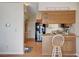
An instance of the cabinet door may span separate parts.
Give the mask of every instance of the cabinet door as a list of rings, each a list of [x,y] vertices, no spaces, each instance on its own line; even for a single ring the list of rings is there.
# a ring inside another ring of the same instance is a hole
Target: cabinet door
[[[72,37],[65,37],[65,42],[62,48],[63,54],[72,54],[76,53],[76,42],[75,44],[76,40],[74,36]]]
[[[52,52],[51,53],[52,49],[52,45],[50,44],[52,44],[51,40],[51,36],[44,36],[42,42],[42,55],[45,56],[51,56]]]
[[[65,24],[75,23],[75,11],[45,11],[43,12],[42,13],[42,23],[49,24],[56,24],[65,23],[63,24],[67,23]]]

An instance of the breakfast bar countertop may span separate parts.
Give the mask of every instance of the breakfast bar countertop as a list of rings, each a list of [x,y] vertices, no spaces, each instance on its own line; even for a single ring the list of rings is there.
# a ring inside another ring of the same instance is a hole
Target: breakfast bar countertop
[[[61,35],[68,36],[76,36],[76,34],[74,33],[68,33],[70,34],[65,35],[67,34],[63,34]],[[56,34],[47,33],[42,35],[45,36],[49,36],[47,35],[51,36],[49,35],[54,35]]]

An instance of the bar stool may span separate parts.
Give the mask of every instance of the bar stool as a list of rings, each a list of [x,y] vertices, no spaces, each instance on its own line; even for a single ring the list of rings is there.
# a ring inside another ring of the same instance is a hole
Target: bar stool
[[[61,48],[63,46],[64,42],[64,36],[60,34],[56,34],[58,35],[54,35],[52,38],[52,48],[53,46],[52,53],[52,57],[62,57],[62,53]]]

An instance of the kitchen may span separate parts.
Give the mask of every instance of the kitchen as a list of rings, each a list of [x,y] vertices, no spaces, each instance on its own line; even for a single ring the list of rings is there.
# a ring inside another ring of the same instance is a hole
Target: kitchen
[[[35,7],[37,9],[33,9],[34,13],[36,16],[35,18],[34,16],[34,19],[29,20],[30,23],[31,25],[28,24],[29,28],[28,26],[28,30],[30,33],[29,32],[28,37],[35,39],[36,42],[38,42],[37,45],[38,43],[42,44],[42,46],[41,50],[42,48],[41,52],[42,50],[41,55],[44,56],[42,55],[47,56],[51,56],[51,52],[52,54],[51,49],[52,51],[51,42],[51,38],[50,40],[51,34],[55,34],[59,33],[63,34],[65,38],[65,42],[62,48],[63,57],[64,56],[74,56],[78,54],[78,50],[77,45],[79,44],[75,42],[77,41],[78,42],[76,39],[76,36],[79,36],[75,34],[75,31],[78,31],[78,29],[75,29],[75,25],[79,26],[78,25],[78,22],[76,22],[78,18],[79,13],[78,8],[78,3],[68,3],[66,4],[65,2],[66,5],[63,4],[65,3],[36,3],[36,6],[35,3],[31,3],[33,4],[29,3],[31,4],[31,7]],[[33,37],[32,33],[33,35],[33,30],[34,30],[35,33]],[[33,24],[35,24],[36,22],[36,25],[33,26]],[[43,27],[42,29],[38,29],[42,27]],[[31,22],[30,22],[31,20],[33,21]],[[43,33],[40,32],[43,31]],[[32,30],[31,27],[33,28]],[[26,55],[28,54],[27,52]],[[39,12],[38,10],[39,8]],[[49,47],[50,45],[50,49]],[[33,22],[34,20],[34,23]]]

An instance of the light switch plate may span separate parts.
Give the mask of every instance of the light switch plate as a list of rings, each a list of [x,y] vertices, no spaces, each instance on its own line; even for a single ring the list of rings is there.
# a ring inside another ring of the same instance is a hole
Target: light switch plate
[[[11,27],[11,24],[5,24],[6,27]]]

